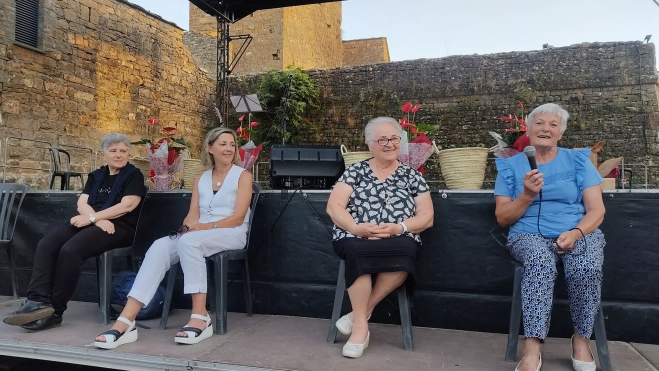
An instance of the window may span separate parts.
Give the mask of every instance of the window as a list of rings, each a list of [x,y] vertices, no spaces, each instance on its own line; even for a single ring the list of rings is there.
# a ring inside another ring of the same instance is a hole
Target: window
[[[39,46],[39,0],[15,0],[15,41],[35,48]]]

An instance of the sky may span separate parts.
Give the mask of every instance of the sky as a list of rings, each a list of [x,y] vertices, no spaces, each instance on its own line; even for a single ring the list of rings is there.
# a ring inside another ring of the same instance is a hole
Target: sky
[[[486,54],[516,51],[541,50],[544,43],[559,47],[587,42],[642,41],[647,34],[653,34],[651,41],[659,46],[659,6],[652,0],[436,0],[348,0],[343,2],[343,14],[342,27],[344,40],[379,37],[386,37],[392,61],[426,58],[437,58],[452,55]],[[128,0],[188,30],[189,2],[184,0]]]

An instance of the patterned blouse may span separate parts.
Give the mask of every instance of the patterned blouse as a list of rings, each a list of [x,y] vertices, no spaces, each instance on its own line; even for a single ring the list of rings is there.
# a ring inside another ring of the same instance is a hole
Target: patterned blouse
[[[400,223],[415,215],[415,208],[414,199],[421,194],[429,191],[427,183],[419,172],[402,163],[398,167],[384,182],[380,181],[370,167],[367,160],[354,164],[346,169],[337,182],[342,182],[350,186],[353,190],[346,209],[351,215],[356,223],[370,223],[374,224],[391,223]],[[333,241],[348,237],[357,237],[335,225],[333,231]],[[406,235],[421,243],[420,235],[406,231]]]

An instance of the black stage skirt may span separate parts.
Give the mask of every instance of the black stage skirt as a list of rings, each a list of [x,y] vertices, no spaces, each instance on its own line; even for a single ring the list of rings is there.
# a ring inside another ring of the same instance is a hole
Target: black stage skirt
[[[415,284],[416,260],[420,244],[409,236],[397,236],[397,237],[375,240],[371,240],[352,237],[347,237],[332,242],[335,253],[346,263],[345,277],[347,289],[361,276],[367,274],[375,274],[383,272],[394,272],[403,271],[409,273],[405,283],[409,295],[413,294]]]

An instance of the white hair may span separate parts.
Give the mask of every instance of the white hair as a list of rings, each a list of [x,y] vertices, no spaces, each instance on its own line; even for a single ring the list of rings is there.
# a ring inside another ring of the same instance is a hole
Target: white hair
[[[538,114],[548,113],[557,115],[560,119],[560,130],[561,134],[565,132],[567,125],[567,121],[570,116],[568,112],[560,106],[554,103],[546,103],[534,109],[527,117],[527,125],[533,124],[533,121]]]
[[[380,125],[385,124],[389,124],[397,130],[398,135],[402,138],[405,134],[403,130],[398,121],[392,118],[388,117],[378,117],[373,119],[368,122],[365,128],[365,143],[368,144],[369,142],[374,140],[375,132],[376,128]]]
[[[111,145],[118,143],[122,143],[126,144],[126,146],[130,148],[130,142],[129,138],[125,135],[120,133],[111,133],[104,136],[101,140],[101,147],[103,154],[108,150]]]

